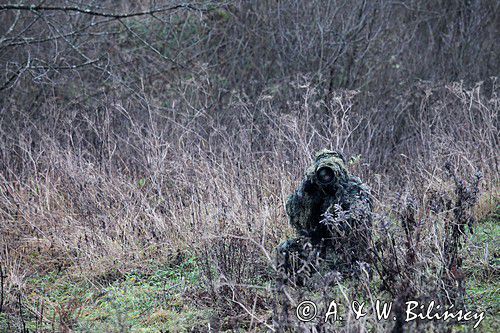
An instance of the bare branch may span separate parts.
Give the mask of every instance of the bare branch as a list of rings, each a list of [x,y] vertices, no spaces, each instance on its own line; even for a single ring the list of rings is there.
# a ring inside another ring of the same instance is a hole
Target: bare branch
[[[143,11],[130,13],[111,13],[101,12],[90,9],[85,9],[80,7],[72,6],[52,6],[36,5],[14,4],[8,4],[0,5],[0,10],[16,10],[39,11],[54,11],[77,12],[85,14],[90,15],[105,17],[109,17],[119,19],[148,15],[180,9],[186,9],[198,11],[205,11],[190,4],[186,3],[187,4],[179,4],[174,6],[164,7],[153,9],[147,11]]]

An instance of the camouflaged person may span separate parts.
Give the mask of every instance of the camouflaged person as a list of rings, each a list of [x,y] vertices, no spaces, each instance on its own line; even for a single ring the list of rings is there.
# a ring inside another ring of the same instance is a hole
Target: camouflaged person
[[[285,242],[278,247],[278,267],[288,275],[293,274],[311,275],[315,271],[321,270],[320,266],[331,271],[350,274],[359,273],[361,267],[370,261],[369,249],[371,234],[372,201],[369,189],[358,177],[350,175],[346,166],[346,160],[341,153],[325,149],[317,152],[314,163],[305,171],[305,177],[296,191],[287,199],[286,208],[289,221],[298,233],[299,237]]]

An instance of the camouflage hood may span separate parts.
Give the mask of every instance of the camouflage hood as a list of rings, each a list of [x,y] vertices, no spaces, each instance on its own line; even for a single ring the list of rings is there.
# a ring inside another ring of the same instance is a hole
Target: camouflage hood
[[[315,183],[320,183],[325,182],[319,179],[324,173],[327,181],[331,179],[331,183],[337,183],[342,182],[347,180],[349,176],[349,173],[346,167],[346,162],[345,158],[341,153],[333,151],[327,149],[323,149],[316,153],[316,154],[314,163],[306,170],[306,177]]]

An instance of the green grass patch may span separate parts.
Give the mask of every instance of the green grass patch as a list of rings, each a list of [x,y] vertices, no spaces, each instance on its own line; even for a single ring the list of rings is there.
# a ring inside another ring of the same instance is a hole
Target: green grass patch
[[[485,311],[485,318],[480,327],[482,332],[500,332],[500,299],[499,294],[500,290],[499,267],[500,269],[499,248],[500,224],[496,216],[476,224],[474,234],[470,235],[470,243],[468,247],[469,254],[465,255],[464,270],[467,275],[466,294],[466,305],[478,312]]]
[[[66,327],[76,332],[179,332],[190,331],[194,328],[207,327],[211,311],[196,306],[190,297],[199,287],[199,273],[192,258],[175,267],[160,267],[148,275],[139,271],[129,273],[107,283],[98,283],[65,275],[50,274],[31,278],[28,282],[31,290],[27,295],[27,327],[32,330],[51,331],[54,326],[58,332]],[[41,313],[42,307],[44,314],[41,321],[34,313]]]

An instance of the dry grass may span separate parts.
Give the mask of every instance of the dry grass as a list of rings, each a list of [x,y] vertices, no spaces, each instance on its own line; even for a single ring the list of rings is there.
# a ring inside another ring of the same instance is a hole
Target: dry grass
[[[427,202],[437,190],[453,194],[453,189],[441,167],[443,160],[452,160],[458,170],[482,169],[486,179],[478,216],[488,216],[496,207],[491,202],[498,184],[496,158],[492,153],[496,144],[494,117],[498,109],[498,99],[485,100],[474,90],[468,92],[457,86],[450,86],[435,97],[433,91],[420,103],[431,111],[427,119],[408,119],[419,128],[418,145],[402,141],[384,163],[376,165],[377,153],[369,142],[381,140],[371,126],[376,123],[377,112],[368,113],[354,108],[355,95],[349,92],[340,93],[330,105],[309,105],[310,92],[306,89],[304,99],[291,103],[288,113],[276,112],[269,100],[254,104],[238,101],[222,120],[201,110],[185,124],[167,117],[168,128],[158,125],[166,116],[152,112],[150,123],[139,125],[132,120],[128,142],[115,135],[110,137],[102,149],[110,151],[106,159],[98,160],[82,151],[63,147],[50,140],[40,143],[40,149],[34,152],[21,134],[15,146],[22,152],[22,159],[16,161],[16,171],[7,169],[2,175],[1,196],[2,231],[1,236],[3,269],[6,276],[4,306],[9,310],[17,301],[10,296],[26,288],[26,278],[34,274],[62,270],[91,279],[113,279],[135,269],[146,269],[149,261],[167,262],[180,253],[197,253],[213,301],[211,305],[226,318],[236,318],[228,323],[219,323],[221,329],[244,325],[250,330],[271,325],[272,301],[271,282],[274,276],[274,247],[293,234],[284,214],[284,201],[297,183],[314,150],[325,146],[363,152],[352,168],[372,185],[377,201],[377,211],[382,217],[375,226],[392,224],[390,236],[379,230],[377,237],[395,237],[395,250],[407,255],[402,218],[391,211],[395,188],[402,194],[418,193],[414,215],[418,225],[418,244],[413,245],[419,264],[416,270],[399,282],[392,281],[393,292],[404,289],[408,281],[419,281],[434,277],[442,261],[446,219],[429,215]],[[364,288],[344,289],[347,298],[368,297],[373,301],[375,297],[368,281]],[[347,319],[348,328],[376,326],[373,317],[360,321]],[[427,291],[418,284],[413,292],[421,296],[435,291],[435,284],[429,282]],[[465,126],[452,127],[451,120],[472,117]],[[445,121],[443,108],[453,108],[453,114]],[[254,116],[254,108],[259,108],[258,117]],[[95,123],[89,123],[89,127],[98,129]],[[297,299],[306,296],[300,291]],[[406,207],[396,202],[394,207]],[[480,149],[473,149],[475,141]]]

